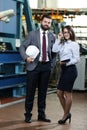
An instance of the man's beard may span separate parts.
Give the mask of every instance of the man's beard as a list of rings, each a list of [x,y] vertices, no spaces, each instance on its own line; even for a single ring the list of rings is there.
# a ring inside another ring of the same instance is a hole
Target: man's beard
[[[45,28],[41,23],[41,28],[45,31],[50,29],[50,27]]]

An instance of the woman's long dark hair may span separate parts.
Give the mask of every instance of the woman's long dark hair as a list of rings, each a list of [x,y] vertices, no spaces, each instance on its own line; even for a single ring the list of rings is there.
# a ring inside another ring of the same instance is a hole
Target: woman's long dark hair
[[[64,33],[64,29],[67,29],[70,35],[70,40],[75,41],[76,39],[75,33],[71,26],[69,25],[67,25],[63,27],[62,30]]]

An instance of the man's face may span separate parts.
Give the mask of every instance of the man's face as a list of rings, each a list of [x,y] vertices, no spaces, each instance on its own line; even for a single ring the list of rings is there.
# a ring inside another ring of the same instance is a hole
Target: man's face
[[[41,22],[41,28],[45,31],[50,29],[52,21],[52,19],[46,18],[44,18]]]

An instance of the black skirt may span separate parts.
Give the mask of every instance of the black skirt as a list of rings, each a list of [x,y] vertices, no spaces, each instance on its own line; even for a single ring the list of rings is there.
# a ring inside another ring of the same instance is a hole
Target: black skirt
[[[77,76],[77,70],[76,65],[71,65],[69,66],[61,66],[61,74],[60,79],[58,84],[57,89],[64,91],[66,91],[71,92],[73,88],[75,80],[76,80]]]

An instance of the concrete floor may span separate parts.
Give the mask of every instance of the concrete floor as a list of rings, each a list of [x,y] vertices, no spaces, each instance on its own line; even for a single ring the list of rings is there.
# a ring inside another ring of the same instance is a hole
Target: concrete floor
[[[2,108],[0,108],[0,130],[87,130],[87,92],[73,92],[73,102],[71,111],[72,115],[72,117],[71,124],[68,124],[68,121],[65,125],[61,125],[57,124],[57,121],[61,118],[62,114],[63,111],[62,111],[60,103],[58,97],[57,99],[56,93],[54,93],[47,95],[47,106],[46,113],[48,117],[53,121],[50,123],[41,122],[37,121],[37,106],[36,108],[37,102],[37,98],[35,98],[34,106],[33,110],[33,114],[32,118],[33,122],[29,124],[24,122],[24,101],[20,103],[9,106]]]

